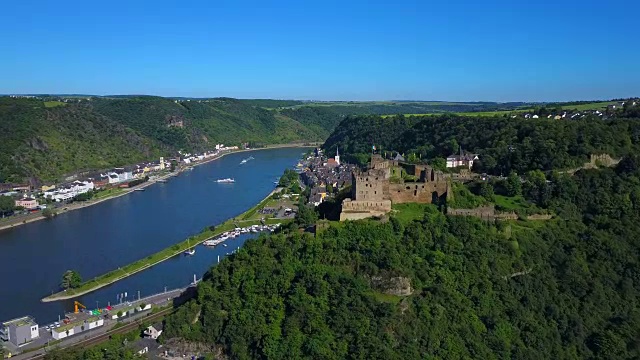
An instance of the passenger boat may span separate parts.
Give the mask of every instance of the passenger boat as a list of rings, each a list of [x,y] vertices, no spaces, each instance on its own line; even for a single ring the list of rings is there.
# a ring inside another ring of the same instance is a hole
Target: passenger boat
[[[236,181],[232,178],[226,178],[224,179],[219,179],[215,181],[218,183],[233,183]]]

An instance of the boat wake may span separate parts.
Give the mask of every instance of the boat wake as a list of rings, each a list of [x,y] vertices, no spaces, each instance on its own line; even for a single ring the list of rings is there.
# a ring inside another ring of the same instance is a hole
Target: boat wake
[[[243,159],[240,163],[240,165],[247,163],[249,161],[254,159],[251,155],[249,158]]]

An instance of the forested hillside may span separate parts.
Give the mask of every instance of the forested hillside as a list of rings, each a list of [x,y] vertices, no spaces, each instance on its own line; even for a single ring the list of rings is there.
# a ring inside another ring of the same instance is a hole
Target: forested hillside
[[[166,321],[165,338],[176,337],[218,346],[232,359],[264,358],[355,359],[466,359],[630,359],[640,357],[640,312],[639,229],[636,225],[640,219],[640,160],[636,157],[623,160],[616,169],[584,170],[554,183],[540,182],[541,191],[547,192],[546,205],[560,217],[544,223],[514,222],[492,224],[468,217],[447,217],[430,205],[422,215],[415,215],[419,206],[410,207],[413,216],[401,213],[386,224],[373,221],[347,222],[343,227],[333,227],[316,237],[294,233],[268,236],[249,242],[237,253],[209,271],[198,288],[197,299],[182,307]]]
[[[324,140],[333,127],[318,125],[315,119],[298,116],[294,119],[273,111],[254,106],[238,100],[225,98],[196,101],[176,101],[165,98],[144,96],[140,97],[106,98],[94,97],[88,100],[64,102],[0,97],[0,182],[18,182],[28,178],[49,181],[65,174],[81,170],[101,169],[117,165],[125,165],[144,160],[172,154],[179,150],[200,151],[211,149],[217,142],[235,145],[246,142],[252,145]]]
[[[333,149],[338,146],[343,154],[356,159],[366,159],[373,144],[381,151],[398,151],[406,154],[414,153],[423,159],[444,158],[459,151],[460,146],[466,151],[480,154],[481,163],[478,170],[496,174],[507,174],[512,170],[522,173],[529,170],[546,170],[576,168],[587,162],[591,154],[605,153],[617,157],[640,152],[640,119],[619,118],[608,120],[589,118],[577,120],[527,119],[500,117],[463,117],[446,114],[432,117],[409,117],[399,116],[384,118],[377,116],[367,116],[351,117],[341,122],[325,143],[325,149]]]
[[[144,136],[120,123],[95,112],[84,106],[61,106],[46,108],[41,101],[0,97],[0,182],[16,182],[24,180],[24,177],[37,177],[44,180],[51,180],[62,174],[95,168],[99,169],[117,165],[129,164],[152,158],[156,158],[169,151],[169,147],[152,138]]]

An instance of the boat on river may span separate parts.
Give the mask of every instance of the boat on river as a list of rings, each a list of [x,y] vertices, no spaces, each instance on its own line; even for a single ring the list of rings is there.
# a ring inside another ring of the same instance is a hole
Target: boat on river
[[[251,155],[250,157],[242,160],[240,164],[241,165],[247,163],[249,161],[254,159]]]
[[[232,178],[226,178],[224,179],[219,179],[215,181],[218,183],[235,183],[235,180]]]
[[[190,256],[195,254],[195,249],[192,248],[192,249],[187,250],[183,253],[186,255],[190,255]]]

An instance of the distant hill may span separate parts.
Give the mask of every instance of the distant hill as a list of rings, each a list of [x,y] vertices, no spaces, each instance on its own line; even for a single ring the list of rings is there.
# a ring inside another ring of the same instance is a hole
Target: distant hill
[[[212,148],[216,143],[237,144],[244,142],[260,144],[286,143],[300,141],[321,141],[328,135],[331,128],[313,125],[313,120],[307,121],[301,117],[293,119],[277,112],[257,107],[235,99],[214,99],[194,101],[179,101],[160,97],[139,96],[117,98],[93,97],[89,100],[40,98],[0,98],[0,182],[22,181],[26,178],[48,181],[57,179],[62,175],[81,170],[100,169],[118,165],[123,165],[174,153],[178,150],[200,151]]]
[[[448,155],[459,153],[460,146],[465,151],[481,154],[477,170],[495,174],[507,174],[512,170],[522,173],[532,170],[547,170],[576,168],[589,161],[591,154],[608,154],[615,158],[640,152],[640,118],[620,117],[609,121],[593,117],[576,120],[567,120],[510,118],[502,116],[472,117],[445,114],[426,117],[414,116],[410,117],[398,116],[384,117],[371,115],[350,117],[341,122],[323,145],[326,150],[339,148],[344,159],[361,163],[367,160],[373,145],[380,151],[399,151],[407,156],[414,154],[417,159],[432,161],[438,158],[441,164]]]
[[[82,170],[99,169],[136,162],[174,153],[178,150],[199,151],[208,149],[217,143],[237,144],[248,142],[253,145],[307,141],[323,141],[342,122],[339,131],[350,130],[343,120],[354,115],[437,114],[456,112],[471,114],[489,114],[531,108],[532,104],[520,102],[509,103],[421,101],[315,101],[215,98],[167,98],[152,96],[126,95],[99,96],[85,95],[32,95],[28,98],[0,97],[0,181],[21,181],[27,178],[49,181],[57,179],[62,175]],[[352,126],[363,126],[364,130],[356,129],[349,141],[372,142],[359,138],[365,130],[377,129],[357,120]],[[401,148],[411,150],[423,145],[403,142]],[[378,128],[386,138],[392,134],[386,124]],[[344,141],[334,137],[328,143],[338,143]],[[374,124],[381,120],[372,117]],[[376,134],[367,134],[375,139]]]

